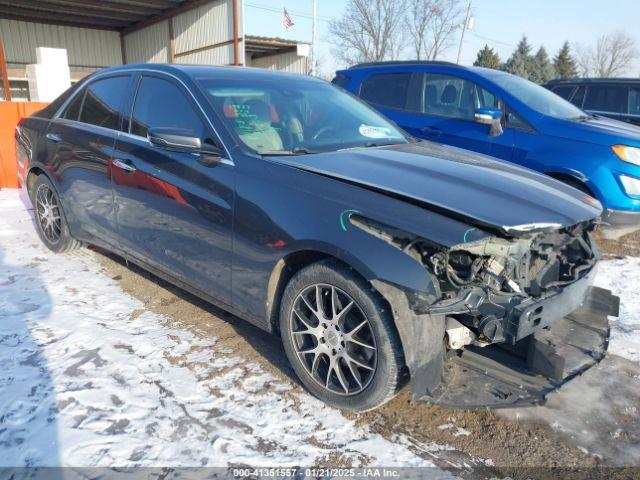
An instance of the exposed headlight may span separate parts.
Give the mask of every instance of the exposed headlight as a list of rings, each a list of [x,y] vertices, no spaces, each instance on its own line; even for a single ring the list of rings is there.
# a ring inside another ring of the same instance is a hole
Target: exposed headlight
[[[636,197],[640,197],[640,179],[624,175],[620,175],[619,177],[625,191],[627,195]]]
[[[622,145],[615,145],[611,147],[615,154],[622,160],[629,163],[640,166],[640,148],[633,147]]]

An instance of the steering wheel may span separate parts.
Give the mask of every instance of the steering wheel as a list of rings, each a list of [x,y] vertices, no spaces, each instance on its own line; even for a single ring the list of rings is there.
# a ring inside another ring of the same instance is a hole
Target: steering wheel
[[[319,129],[312,137],[313,140],[317,140],[322,137],[322,135],[326,134],[328,132],[335,130],[337,130],[336,126],[332,125],[327,125],[329,126],[324,126]]]

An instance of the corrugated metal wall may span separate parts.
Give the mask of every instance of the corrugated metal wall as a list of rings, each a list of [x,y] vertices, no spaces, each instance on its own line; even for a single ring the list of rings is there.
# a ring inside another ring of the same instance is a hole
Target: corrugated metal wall
[[[224,42],[233,39],[232,10],[232,0],[219,0],[208,4],[204,5],[176,16],[173,24],[175,40],[174,45],[176,54]]]
[[[232,0],[215,0],[204,5],[177,15],[172,19],[174,36],[174,62],[179,63],[225,65],[234,63],[233,45],[226,45],[190,53],[189,52],[233,40]],[[168,21],[163,21],[127,35],[124,38],[127,63],[168,62],[169,30]],[[242,20],[238,24],[240,38],[242,36]],[[240,52],[242,62],[243,47],[241,43]],[[239,12],[239,18],[242,18],[242,12]]]
[[[286,53],[257,58],[250,61],[250,66],[272,70],[303,74],[307,74],[307,57],[298,56],[296,51]]]
[[[125,53],[126,63],[164,63],[168,62],[169,27],[167,21],[163,21],[151,25],[145,28],[129,34],[124,37]]]
[[[70,66],[103,67],[122,63],[120,41],[118,32],[64,26],[60,26],[3,19],[0,19],[0,30],[4,40],[7,63],[26,64],[36,63],[36,47],[43,47],[66,48]]]

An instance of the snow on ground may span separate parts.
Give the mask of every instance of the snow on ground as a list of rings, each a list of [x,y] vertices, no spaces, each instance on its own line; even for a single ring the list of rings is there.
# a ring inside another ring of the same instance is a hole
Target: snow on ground
[[[87,250],[73,255],[52,255],[37,238],[25,198],[14,190],[1,190],[0,195],[0,393],[0,466],[238,466],[306,466],[327,464],[328,455],[340,452],[342,464],[351,462],[355,466],[434,466],[429,460],[438,446],[426,446],[430,453],[421,458],[419,449],[407,442],[389,442],[308,395],[292,393],[292,385],[280,383],[256,364],[249,364],[225,350],[216,350],[216,338],[199,338],[192,332],[166,327],[164,318],[143,309],[142,303],[123,292],[118,285],[103,272]],[[432,474],[448,478],[449,474],[434,468]]]
[[[618,318],[611,318],[611,338],[609,353],[615,354],[636,362],[640,362],[640,258],[628,257],[622,259],[608,260],[601,262],[596,280],[596,285],[607,288],[620,297],[620,314]]]

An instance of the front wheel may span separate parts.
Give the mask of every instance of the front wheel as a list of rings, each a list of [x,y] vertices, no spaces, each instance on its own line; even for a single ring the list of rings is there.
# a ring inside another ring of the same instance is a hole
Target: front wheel
[[[323,261],[304,268],[292,278],[285,290],[280,313],[280,330],[286,353],[300,380],[311,393],[328,404],[346,410],[363,411],[375,408],[394,397],[402,385],[401,371],[403,364],[402,350],[388,307],[371,288],[369,284],[349,268],[333,261]]]
[[[30,193],[33,206],[37,232],[43,243],[52,251],[56,253],[61,253],[73,250],[81,247],[81,243],[72,237],[69,231],[60,200],[57,193],[48,178],[44,175],[39,175],[34,182],[33,189]]]

